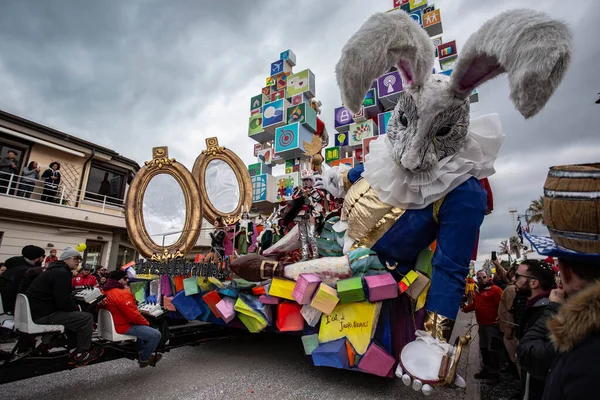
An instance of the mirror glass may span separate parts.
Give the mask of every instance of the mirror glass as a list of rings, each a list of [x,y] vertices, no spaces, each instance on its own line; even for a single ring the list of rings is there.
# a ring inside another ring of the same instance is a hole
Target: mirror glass
[[[160,246],[168,246],[174,244],[180,237],[184,228],[186,219],[186,204],[184,194],[181,187],[174,177],[168,174],[163,173],[154,176],[150,181],[143,196],[143,216],[145,227],[153,242]]]
[[[206,168],[205,177],[205,185],[207,196],[209,200],[217,211],[225,214],[233,212],[238,206],[240,199],[240,187],[233,169],[225,161],[216,159],[209,162]]]

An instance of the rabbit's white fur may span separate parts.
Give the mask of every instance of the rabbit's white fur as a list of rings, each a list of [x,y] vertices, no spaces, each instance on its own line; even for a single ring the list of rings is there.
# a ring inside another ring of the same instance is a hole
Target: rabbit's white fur
[[[443,75],[432,75],[434,49],[431,40],[425,31],[403,11],[375,14],[353,35],[343,49],[341,58],[335,68],[344,106],[357,113],[372,81],[393,67],[397,67],[403,79],[404,89],[388,125],[388,138],[393,144],[394,161],[404,169],[416,172],[426,172],[434,167],[438,161],[459,151],[468,133],[469,121],[469,94],[479,85],[504,72],[508,72],[511,89],[511,98],[519,111],[528,119],[542,109],[564,76],[571,57],[571,36],[567,26],[543,13],[529,10],[513,10],[501,14],[485,23],[466,43],[450,79]]]

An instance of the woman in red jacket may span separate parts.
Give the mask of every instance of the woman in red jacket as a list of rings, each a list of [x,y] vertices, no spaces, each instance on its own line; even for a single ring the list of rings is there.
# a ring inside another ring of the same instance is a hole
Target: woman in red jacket
[[[150,327],[147,321],[138,310],[135,298],[125,287],[128,280],[126,272],[119,269],[111,272],[102,290],[106,296],[104,301],[105,307],[112,315],[117,333],[136,336],[139,356],[139,364],[142,369],[150,365],[154,365],[162,358],[162,354],[153,354],[161,339],[161,333],[157,330]]]

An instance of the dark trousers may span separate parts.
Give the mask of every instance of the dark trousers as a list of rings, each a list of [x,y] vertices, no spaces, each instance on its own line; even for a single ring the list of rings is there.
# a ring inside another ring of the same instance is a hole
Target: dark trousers
[[[480,349],[484,370],[492,374],[500,374],[500,366],[501,354],[504,348],[503,335],[497,325],[480,325],[479,328]]]
[[[91,345],[93,328],[92,326],[93,320],[92,314],[78,311],[68,312],[59,311],[43,317],[34,320],[35,324],[46,325],[63,325],[70,340],[72,335],[75,335],[76,341],[76,353],[82,353],[88,351]]]
[[[43,192],[41,198],[42,201],[57,203],[59,202],[58,193],[57,189],[48,186],[44,186]]]
[[[22,180],[19,186],[19,189],[17,195],[21,197],[23,197],[30,198],[30,197],[32,193],[35,188],[35,181],[32,181]]]

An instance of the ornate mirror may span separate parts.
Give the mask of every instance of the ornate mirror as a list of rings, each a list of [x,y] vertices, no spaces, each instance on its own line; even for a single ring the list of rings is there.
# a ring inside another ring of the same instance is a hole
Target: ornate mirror
[[[252,203],[252,182],[247,168],[241,159],[232,151],[223,147],[219,146],[217,138],[208,138],[206,141],[207,149],[202,152],[195,161],[192,173],[197,183],[204,207],[204,218],[214,226],[217,217],[223,218],[224,223],[228,225],[235,223],[239,218],[243,209],[248,211]]]
[[[136,175],[128,191],[125,210],[128,232],[132,242],[143,256],[147,258],[165,258],[184,255],[191,250],[199,237],[202,217],[201,212],[202,200],[192,174],[182,165],[174,159],[168,159],[168,147],[153,148],[153,159],[145,164]]]

